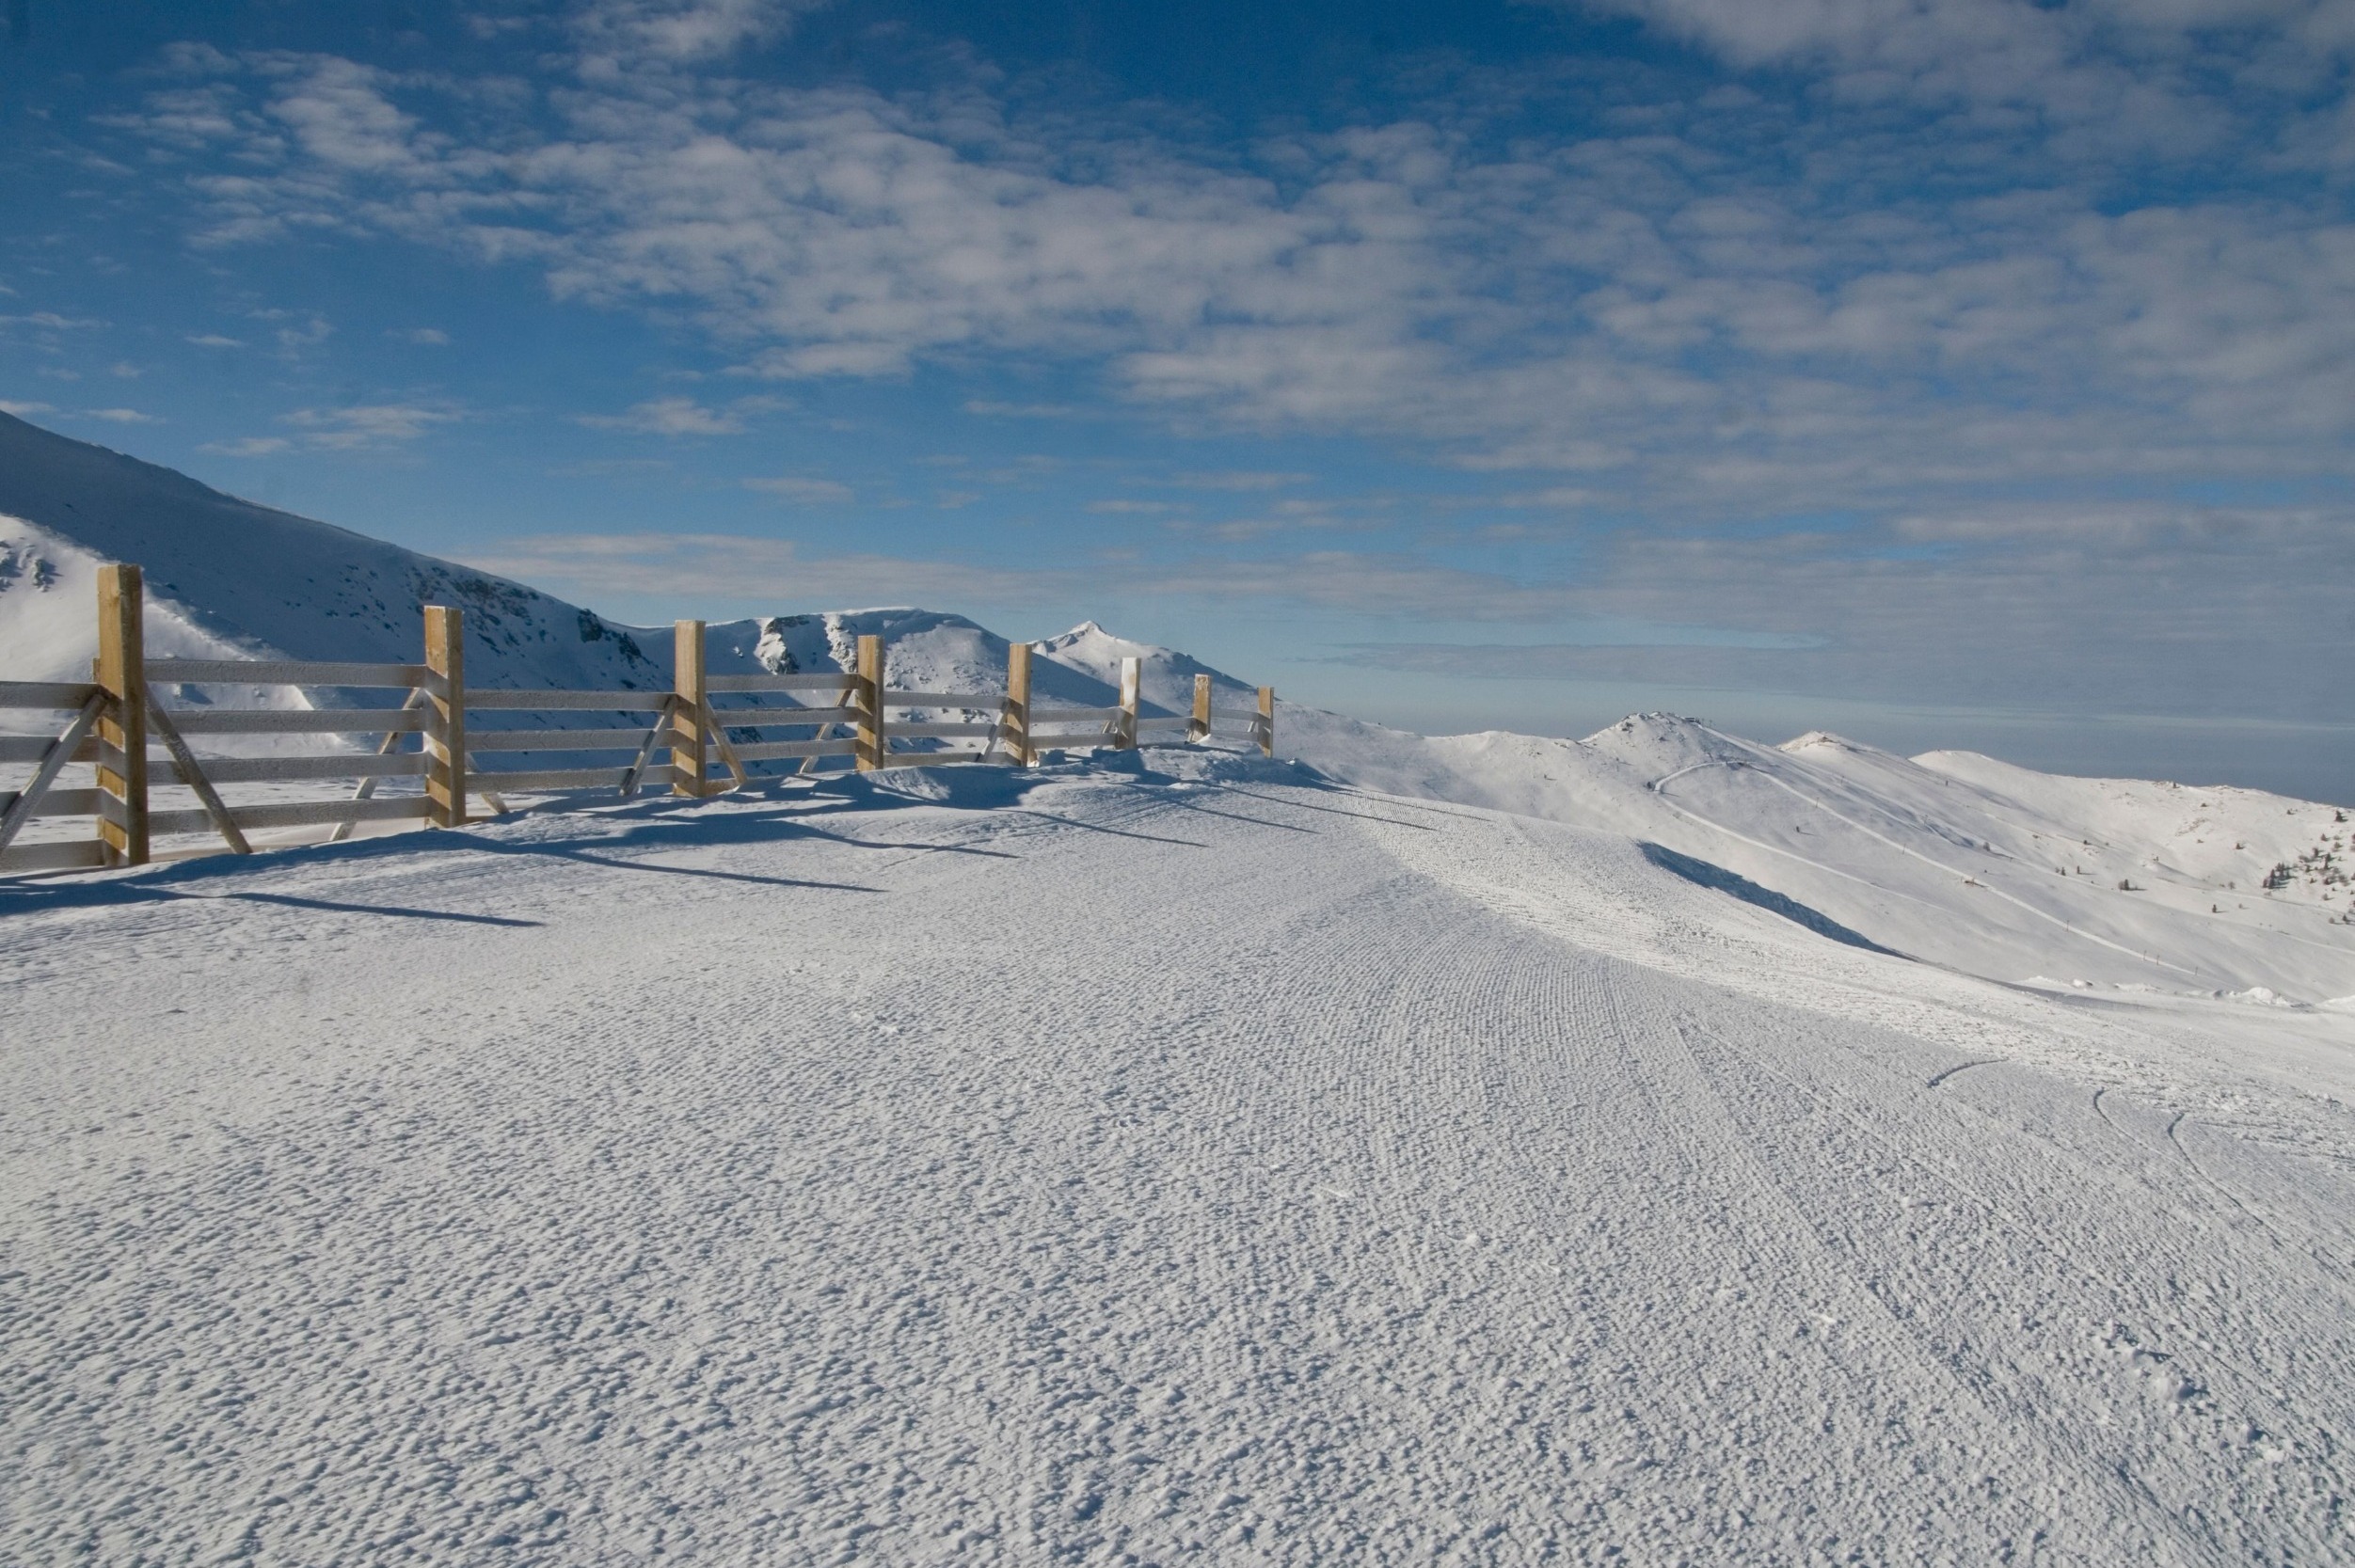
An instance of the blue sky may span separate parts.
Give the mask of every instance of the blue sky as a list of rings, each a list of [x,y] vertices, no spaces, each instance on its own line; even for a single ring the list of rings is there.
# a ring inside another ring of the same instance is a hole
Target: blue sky
[[[581,0],[575,4],[27,4],[0,51],[0,404],[263,500],[518,576],[626,619],[915,601],[1037,636],[1089,615],[1333,706],[1420,726],[1583,733],[1634,706],[1670,706],[1769,738],[1820,725],[1908,750],[1959,744],[2064,768],[2256,782],[2343,798],[2355,765],[2350,429],[2355,423],[2355,123],[2350,0],[1811,0],[1311,6]]]

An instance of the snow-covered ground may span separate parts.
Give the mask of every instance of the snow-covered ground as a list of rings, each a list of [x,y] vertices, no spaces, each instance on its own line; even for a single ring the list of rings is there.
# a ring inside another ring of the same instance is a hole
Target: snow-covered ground
[[[2354,1413],[2348,1019],[2135,993],[2039,995],[1851,944],[1658,863],[1626,835],[1337,785],[1287,765],[1157,750],[1137,766],[794,783],[720,801],[566,808],[475,830],[12,888],[0,895],[8,1097],[0,1102],[6,1558],[12,1561],[527,1562],[2324,1561],[2352,1554],[2345,1433]]]
[[[1910,760],[1820,732],[1770,747],[1668,715],[1637,715],[1582,741],[1499,734],[1434,737],[1406,736],[1329,715],[1287,711],[1280,727],[1287,750],[1357,784],[1614,831],[1675,851],[1797,900],[1880,945],[1989,978],[2046,988],[2231,998],[2252,1007],[2355,1003],[2355,933],[2347,874],[2350,826],[2342,809],[2247,789],[2052,777],[1966,752],[1933,752]]]
[[[1960,752],[1902,758],[1822,733],[1774,747],[1656,713],[1583,738],[1413,736],[1285,704],[1276,762],[1212,748],[1086,753],[1055,767],[777,780],[715,801],[551,800],[490,825],[0,888],[0,1562],[529,1562],[2351,1561],[2355,961],[2341,810],[2246,790],[2045,776]],[[667,687],[669,629],[623,627],[533,590],[263,507],[0,416],[0,679],[75,679],[88,665],[95,565],[146,564],[152,653],[411,660],[426,600],[464,604],[477,686]],[[714,671],[842,669],[861,633],[890,640],[895,687],[995,693],[1008,643],[963,617],[908,609],[777,615],[708,627]],[[1201,664],[1087,625],[1036,645],[1039,697],[1092,707],[1136,655],[1149,707],[1181,710]],[[209,689],[162,702],[342,705],[382,694]]]

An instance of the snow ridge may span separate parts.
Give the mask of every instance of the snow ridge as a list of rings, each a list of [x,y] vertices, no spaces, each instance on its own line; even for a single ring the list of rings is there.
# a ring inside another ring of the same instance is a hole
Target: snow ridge
[[[1872,943],[1977,975],[2078,991],[2136,987],[2221,1001],[2263,991],[2302,1007],[2355,993],[2347,826],[2337,809],[2241,789],[2047,776],[1967,752],[1933,752],[1910,760],[1822,730],[1769,746],[1673,713],[1636,713],[1581,740],[1493,733],[1425,737],[1287,704],[1279,723],[1280,748],[1339,782],[1610,831],[1717,869],[1720,888],[1756,887]],[[149,572],[149,645],[155,655],[413,660],[424,602],[458,603],[467,610],[469,679],[482,686],[652,689],[670,682],[672,630],[622,626],[522,584],[218,493],[173,472],[0,415],[0,670],[12,679],[79,679],[93,651],[93,572],[105,560],[137,560]],[[886,638],[894,687],[984,694],[1003,690],[1008,640],[963,616],[912,606],[778,614],[708,626],[706,663],[714,673],[851,669],[860,635]],[[1185,712],[1196,675],[1210,674],[1225,705],[1249,702],[1251,686],[1176,651],[1126,640],[1091,620],[1034,644],[1033,688],[1043,700],[1095,707],[1114,701],[1121,659],[1140,658],[1148,712]],[[167,693],[172,702],[370,703],[384,695],[201,689]],[[603,722],[599,715],[557,715],[551,725]]]

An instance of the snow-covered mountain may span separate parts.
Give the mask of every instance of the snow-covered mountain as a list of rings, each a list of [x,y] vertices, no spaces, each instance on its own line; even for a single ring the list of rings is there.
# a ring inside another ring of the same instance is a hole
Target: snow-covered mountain
[[[527,585],[217,492],[183,475],[0,414],[0,671],[19,681],[84,679],[95,649],[95,569],[107,562],[134,562],[145,568],[150,656],[408,661],[420,657],[422,606],[453,603],[467,611],[469,683],[483,687],[660,688],[671,680],[673,628],[623,626]],[[792,614],[708,625],[707,665],[715,673],[851,667],[859,635],[881,634],[888,641],[892,684],[909,689],[994,690],[1004,681],[1007,640],[962,617],[909,608]],[[1085,706],[1115,701],[1119,657],[1142,657],[1148,705],[1183,712],[1195,673],[1212,673],[1235,701],[1243,684],[1165,649],[1124,642],[1090,623],[1040,645],[1032,677],[1038,697]],[[263,705],[305,700],[281,689],[258,689],[231,700]]]
[[[1967,752],[1935,752],[1910,760],[1820,732],[1771,747],[1669,715],[1636,715],[1581,741],[1495,733],[1427,738],[1288,704],[1279,724],[1280,749],[1338,783],[1602,829],[1658,847],[1661,874],[1704,879],[1726,894],[1926,961],[2013,984],[2311,1005],[2355,994],[2355,927],[2346,924],[2347,825],[2337,809],[2248,790],[2051,777]],[[469,682],[503,687],[661,687],[670,681],[672,630],[621,626],[528,586],[218,493],[184,476],[0,415],[0,679],[76,679],[94,652],[92,573],[103,561],[137,561],[148,572],[150,651],[157,655],[396,660],[418,657],[422,605],[454,602],[468,610]],[[860,634],[887,639],[893,686],[994,693],[1005,679],[1007,639],[963,617],[913,608],[792,613],[710,625],[706,657],[714,673],[848,669]],[[1140,657],[1149,708],[1183,712],[1198,673],[1218,682],[1222,705],[1248,702],[1248,685],[1175,651],[1124,641],[1091,622],[1034,645],[1034,690],[1044,701],[1096,706],[1113,701],[1120,658]],[[181,699],[277,704],[311,700],[281,689],[210,690]]]
[[[668,656],[584,610],[527,587],[332,526],[229,497],[176,472],[0,415],[0,665],[15,679],[84,679],[95,648],[94,570],[104,562],[135,562],[144,567],[149,599],[147,640],[150,656],[416,661],[421,652],[421,609],[426,603],[458,604],[468,611],[469,675],[482,685],[646,686],[663,680],[648,655]]]
[[[1614,831],[1707,863],[1796,901],[1886,948],[1993,979],[2079,990],[2232,995],[2244,1004],[2316,1003],[2355,993],[2355,925],[2347,924],[2350,824],[2344,810],[2252,789],[2048,776],[1966,752],[1937,752],[1908,759],[1820,731],[1771,747],[1668,714],[1637,714],[1581,741],[1494,733],[1425,738],[1286,708],[1280,728],[1287,747],[1329,774],[1377,788]]]

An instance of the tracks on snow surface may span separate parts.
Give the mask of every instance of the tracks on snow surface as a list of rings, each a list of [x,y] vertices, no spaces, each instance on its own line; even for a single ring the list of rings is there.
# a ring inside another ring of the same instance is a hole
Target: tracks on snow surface
[[[15,1000],[1,1118],[9,1556],[378,1560],[403,1551],[478,1561],[700,1560],[1393,1562],[1621,1560],[2242,1562],[2342,1554],[2351,1385],[2345,1113],[2198,1069],[2180,1042],[1820,939],[1647,866],[1629,842],[1491,815],[1257,781],[1228,789],[1084,777],[1042,782],[1016,810],[861,800],[540,818],[464,839],[179,873],[231,898],[44,902],[1,916],[0,972]],[[146,1015],[100,1060],[82,1028],[90,972],[133,973]],[[2200,1105],[2208,1171],[2138,1131],[2172,1098]]]

